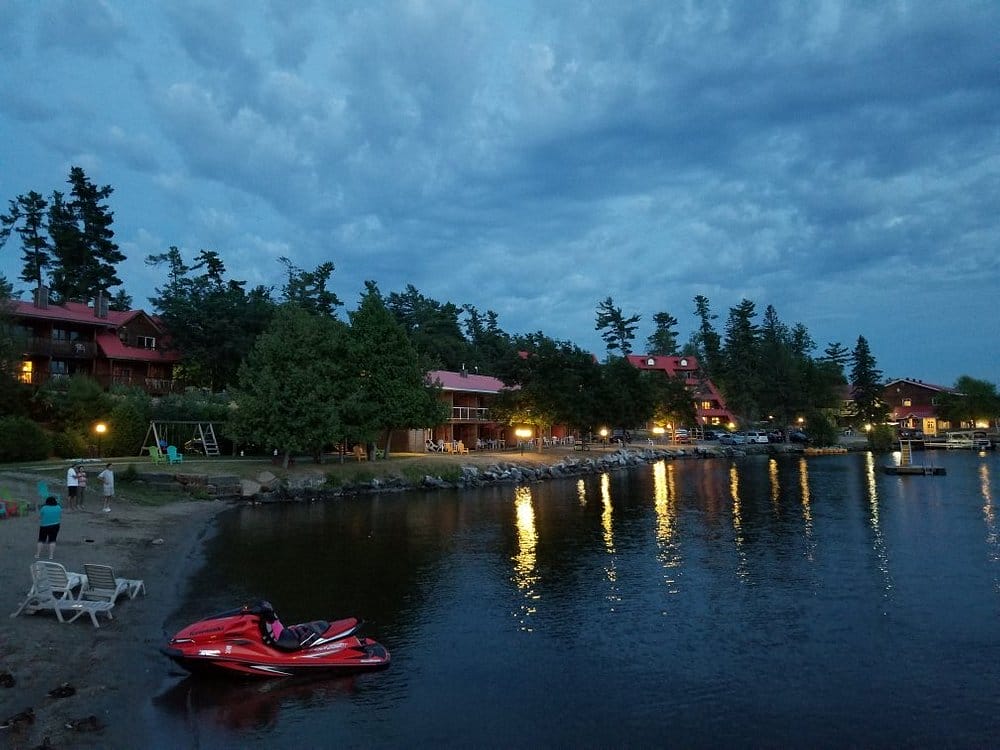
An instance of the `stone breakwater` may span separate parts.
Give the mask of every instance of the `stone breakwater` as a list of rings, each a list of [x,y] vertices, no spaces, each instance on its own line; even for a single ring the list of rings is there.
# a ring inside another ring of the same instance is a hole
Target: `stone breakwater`
[[[620,449],[613,452],[584,457],[568,456],[550,464],[503,461],[484,467],[459,464],[456,468],[457,476],[443,477],[439,475],[426,474],[416,481],[400,477],[381,477],[362,482],[330,486],[316,479],[308,479],[286,482],[262,476],[257,491],[248,498],[257,502],[307,501],[360,494],[435,489],[460,489],[496,484],[524,484],[548,480],[604,473],[657,462],[661,460],[702,459],[717,457],[746,455],[748,450],[721,448],[705,449],[701,448],[679,449],[644,448],[640,449]]]

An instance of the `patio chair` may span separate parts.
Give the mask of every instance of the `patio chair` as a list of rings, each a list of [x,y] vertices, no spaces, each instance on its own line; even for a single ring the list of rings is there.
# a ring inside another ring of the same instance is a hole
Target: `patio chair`
[[[28,614],[49,610],[54,611],[59,622],[72,622],[85,614],[91,618],[94,627],[100,628],[96,614],[105,613],[109,619],[113,619],[111,612],[114,605],[106,601],[86,601],[67,597],[50,577],[50,573],[58,573],[53,563],[37,562],[31,565],[32,586],[25,600],[10,617],[15,617],[24,612]],[[64,613],[72,615],[64,619]]]
[[[176,446],[172,445],[168,445],[166,451],[167,449],[167,459],[168,463],[179,463],[183,461],[183,456],[178,450]]]
[[[361,445],[359,444],[354,446],[353,453],[354,456],[358,462],[368,460],[367,450]]]
[[[147,448],[150,457],[153,463],[157,464],[166,462],[166,458],[159,447],[160,446],[152,445]]]
[[[140,592],[144,594],[146,592],[143,579],[129,579],[117,577],[111,566],[102,564],[84,564],[84,569],[88,584],[81,590],[81,598],[85,600],[108,601],[114,604],[120,596],[126,595],[133,600]]]

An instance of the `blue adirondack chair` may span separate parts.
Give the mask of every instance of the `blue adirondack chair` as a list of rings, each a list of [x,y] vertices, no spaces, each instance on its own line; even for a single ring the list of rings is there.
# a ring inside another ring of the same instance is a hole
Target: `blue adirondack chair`
[[[167,459],[169,463],[179,463],[183,461],[183,455],[177,451],[176,446],[172,445],[167,445]]]

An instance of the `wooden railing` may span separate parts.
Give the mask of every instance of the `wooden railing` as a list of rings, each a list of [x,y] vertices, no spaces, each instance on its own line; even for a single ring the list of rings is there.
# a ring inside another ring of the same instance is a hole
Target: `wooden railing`
[[[490,415],[488,407],[475,407],[453,406],[452,409],[451,421],[468,421],[485,422],[490,421]]]

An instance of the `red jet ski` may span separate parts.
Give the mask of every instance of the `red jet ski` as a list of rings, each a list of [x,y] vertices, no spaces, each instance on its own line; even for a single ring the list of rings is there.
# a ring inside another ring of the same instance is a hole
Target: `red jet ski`
[[[271,677],[370,670],[388,666],[390,659],[389,653],[382,645],[357,634],[363,623],[359,619],[351,618],[330,622],[320,620],[289,626],[282,626],[270,602],[260,601],[197,621],[177,633],[162,651],[179,665],[192,672],[218,672]]]

